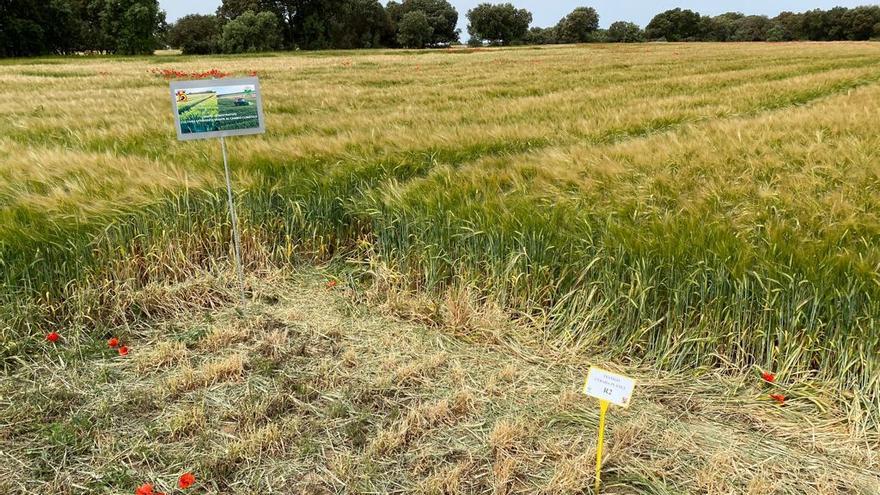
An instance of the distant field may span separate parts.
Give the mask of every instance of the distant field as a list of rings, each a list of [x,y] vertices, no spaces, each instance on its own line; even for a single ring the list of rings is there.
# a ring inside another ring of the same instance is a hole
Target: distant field
[[[125,315],[109,310],[108,301],[153,281],[184,280],[198,270],[227,268],[228,236],[219,143],[176,141],[166,81],[148,72],[155,67],[193,71],[258,72],[263,86],[268,135],[229,141],[250,269],[298,261],[349,261],[341,269],[358,281],[387,277],[415,292],[439,295],[464,286],[550,334],[567,336],[581,350],[607,345],[615,354],[674,370],[707,364],[740,370],[759,365],[793,379],[829,383],[854,415],[877,427],[880,391],[880,45],[868,43],[800,44],[659,44],[406,52],[367,51],[208,58],[48,59],[0,61],[0,261],[3,277],[0,351],[7,366],[32,358],[46,327],[61,324],[92,329],[150,312],[132,301]]]

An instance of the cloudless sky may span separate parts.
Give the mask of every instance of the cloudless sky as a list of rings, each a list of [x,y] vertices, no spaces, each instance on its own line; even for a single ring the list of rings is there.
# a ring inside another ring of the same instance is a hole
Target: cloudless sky
[[[730,11],[738,11],[747,14],[762,14],[773,16],[782,11],[793,11],[798,12],[818,8],[827,9],[836,6],[852,7],[877,3],[869,0],[856,1],[838,0],[717,0],[708,1],[684,0],[597,0],[581,2],[577,1],[545,0],[449,0],[459,12],[459,27],[462,31],[462,41],[467,39],[466,24],[467,26],[466,11],[484,1],[491,3],[504,3],[509,1],[518,7],[528,9],[533,15],[533,26],[540,26],[544,27],[554,25],[559,19],[578,6],[591,6],[597,9],[603,28],[618,20],[625,20],[635,22],[644,27],[654,15],[665,10],[677,7],[686,8],[705,14],[715,15]],[[169,23],[184,15],[192,13],[214,13],[221,0],[160,0],[160,4],[167,13]]]

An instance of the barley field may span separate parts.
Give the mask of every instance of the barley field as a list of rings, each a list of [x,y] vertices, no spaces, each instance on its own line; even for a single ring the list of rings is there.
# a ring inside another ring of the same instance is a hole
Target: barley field
[[[427,51],[366,51],[282,54],[240,57],[53,58],[0,61],[0,266],[0,355],[9,374],[50,357],[43,341],[48,329],[63,327],[81,340],[105,335],[111,329],[157,318],[154,303],[132,294],[154,284],[180,283],[206,273],[223,274],[231,271],[228,223],[219,143],[176,141],[167,82],[161,71],[255,73],[261,78],[268,129],[266,136],[229,139],[248,274],[285,266],[328,263],[351,286],[379,286],[440,299],[461,290],[578,353],[607,352],[610,358],[663,370],[715,369],[734,374],[760,368],[816,390],[805,401],[828,396],[853,428],[875,432],[880,424],[880,49],[877,43],[661,44]]]

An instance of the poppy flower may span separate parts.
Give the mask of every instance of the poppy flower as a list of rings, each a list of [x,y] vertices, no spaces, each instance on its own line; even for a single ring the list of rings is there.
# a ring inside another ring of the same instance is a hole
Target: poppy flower
[[[120,356],[127,356],[129,352],[129,351],[128,347],[123,345],[124,346],[119,347],[118,351]]]
[[[153,485],[149,483],[145,483],[136,489],[135,495],[154,495],[154,489]]]
[[[114,337],[113,337],[108,340],[108,346],[112,348],[115,348],[119,346],[119,342],[118,338]]]
[[[771,393],[770,398],[774,400],[780,405],[784,405],[786,398],[784,395],[780,394],[772,394]]]
[[[337,286],[337,281],[335,280],[331,280],[327,282],[326,286],[328,289],[332,289]]]
[[[182,489],[186,489],[193,485],[196,481],[195,476],[191,473],[187,472],[180,476],[178,483],[178,486]]]
[[[57,332],[53,331],[46,335],[46,340],[52,343],[55,343],[59,340],[60,336]]]
[[[770,372],[764,371],[761,376],[764,381],[768,383],[774,383],[776,378],[774,374]]]

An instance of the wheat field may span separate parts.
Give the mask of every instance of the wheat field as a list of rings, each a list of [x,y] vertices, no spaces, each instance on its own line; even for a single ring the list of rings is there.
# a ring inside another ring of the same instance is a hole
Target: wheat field
[[[231,57],[53,58],[0,61],[0,263],[3,267],[0,324],[4,369],[11,370],[42,358],[45,329],[61,326],[99,335],[119,323],[152,318],[149,308],[126,294],[154,283],[182,281],[204,272],[229,271],[229,237],[219,144],[215,141],[179,143],[175,139],[165,70],[258,74],[263,85],[268,134],[229,141],[249,272],[298,263],[331,262],[355,285],[391,279],[400,290],[439,297],[462,289],[575,350],[604,349],[615,358],[675,371],[706,367],[732,371],[772,369],[791,382],[822,384],[854,425],[876,430],[880,421],[880,150],[880,45],[874,43],[662,44],[422,51],[355,51]]]

